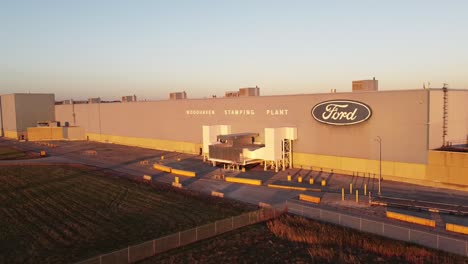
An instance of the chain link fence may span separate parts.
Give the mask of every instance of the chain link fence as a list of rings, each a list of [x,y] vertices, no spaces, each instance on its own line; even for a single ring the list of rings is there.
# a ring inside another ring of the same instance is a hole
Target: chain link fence
[[[364,232],[375,234],[394,239],[410,242],[431,248],[440,250],[468,257],[468,241],[452,238],[445,236],[412,229],[405,227],[398,226],[386,223],[348,215],[319,208],[310,207],[295,201],[287,201],[288,212],[294,214],[351,228]]]
[[[152,240],[136,245],[130,246],[126,248],[85,260],[76,264],[108,264],[133,263],[166,251],[190,244],[198,241],[219,235],[242,227],[266,221],[277,217],[282,214],[286,210],[266,207],[259,210],[232,217],[190,229]]]

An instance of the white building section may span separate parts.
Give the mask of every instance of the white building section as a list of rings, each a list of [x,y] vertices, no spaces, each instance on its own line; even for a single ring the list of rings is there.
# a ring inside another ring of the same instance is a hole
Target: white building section
[[[211,125],[213,126],[204,125],[203,127],[202,125],[203,133],[202,132],[203,140],[203,144],[202,148],[203,154],[204,159],[208,157],[209,157],[209,145],[218,143],[217,136],[220,135],[226,135],[231,133],[231,126],[229,125]]]
[[[243,166],[254,163],[263,163],[265,171],[269,168],[273,169],[277,172],[280,168],[285,169],[292,166],[292,142],[297,139],[297,128],[293,127],[265,128],[264,132],[265,144],[256,143],[254,139],[259,134],[251,133],[229,134],[230,126],[203,126],[203,153],[215,166],[217,162],[231,164],[236,166]],[[221,131],[226,132],[225,134],[221,134]]]

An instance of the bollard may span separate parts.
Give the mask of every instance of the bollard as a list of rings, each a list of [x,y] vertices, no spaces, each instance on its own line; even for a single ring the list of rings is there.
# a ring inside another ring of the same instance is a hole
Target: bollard
[[[177,161],[180,162],[182,160],[179,158],[177,158]]]
[[[353,193],[352,188],[352,183],[350,183],[350,194],[352,194]]]
[[[47,155],[46,152],[47,151],[42,150],[41,152],[40,150],[40,155],[41,157],[45,157]]]
[[[287,175],[287,180],[290,181],[291,181],[291,175]]]
[[[367,184],[364,184],[364,195],[367,195]]]
[[[161,160],[164,160],[164,155],[162,155],[161,158]]]
[[[176,176],[174,181],[175,183],[179,183],[179,177]]]
[[[344,196],[345,198],[344,193],[344,188],[342,188],[342,201],[344,201]]]
[[[246,171],[244,166],[243,168],[242,166],[242,170],[240,171],[245,172]]]
[[[312,186],[314,184],[314,180],[315,179],[311,178],[310,177],[309,182]]]
[[[326,185],[326,180],[324,179],[322,179],[321,184],[321,186],[325,187]]]
[[[298,183],[302,183],[302,176],[299,176],[298,179]]]
[[[356,203],[360,202],[359,201],[358,195],[359,191],[357,189],[356,192]]]

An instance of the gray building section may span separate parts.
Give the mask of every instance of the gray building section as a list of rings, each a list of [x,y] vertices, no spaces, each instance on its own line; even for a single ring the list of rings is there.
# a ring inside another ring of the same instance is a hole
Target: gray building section
[[[379,158],[379,150],[375,141],[376,136],[382,137],[382,157],[389,161],[413,163],[427,163],[428,149],[442,146],[441,126],[442,118],[440,114],[443,107],[442,92],[438,90],[406,90],[400,91],[362,92],[342,93],[243,97],[155,101],[126,104],[119,103],[62,105],[56,105],[56,120],[62,123],[76,121],[76,125],[83,127],[87,133],[188,142],[202,144],[202,125],[231,125],[233,133],[253,132],[260,134],[258,141],[263,141],[265,127],[297,127],[298,139],[293,144],[293,152],[358,158],[375,160]],[[346,126],[336,126],[320,123],[312,117],[311,110],[315,105],[324,101],[341,99],[362,102],[372,109],[372,117],[366,121],[358,124]],[[457,141],[466,140],[468,132],[468,110],[466,106],[468,91],[449,91],[450,102],[448,123],[449,129],[448,140]]]
[[[3,136],[16,138],[22,135],[27,138],[27,128],[36,126],[38,121],[55,120],[55,98],[54,94],[26,94],[16,93],[18,94],[1,95],[1,116]]]

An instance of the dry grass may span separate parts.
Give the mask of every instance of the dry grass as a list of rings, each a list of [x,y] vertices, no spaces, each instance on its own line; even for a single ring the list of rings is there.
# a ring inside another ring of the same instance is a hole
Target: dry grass
[[[32,158],[39,156],[37,155],[33,155],[17,149],[12,147],[6,147],[2,146],[1,148],[0,146],[0,160],[14,160]]]
[[[150,185],[120,178],[102,170],[80,166],[0,166],[0,263],[70,263],[152,239],[238,214],[253,209],[244,204],[184,190],[175,190],[167,185],[159,184]]]
[[[304,243],[308,245],[308,252],[313,260],[331,262],[356,263],[365,263],[370,260],[375,261],[390,261],[410,263],[453,263],[455,262],[464,263],[468,260],[449,254],[398,241],[391,240],[368,234],[358,232],[351,229],[336,226],[313,221],[300,217],[286,215],[285,216],[267,223],[268,229],[274,234],[279,237],[293,242]],[[378,257],[373,259],[373,255]]]
[[[414,245],[359,232],[333,225],[318,222],[295,216],[284,215],[279,218],[266,223],[246,227],[220,236],[166,252],[140,262],[145,264],[156,263],[160,264],[185,263],[284,263],[401,263],[468,263],[468,259],[438,251],[427,249]]]

